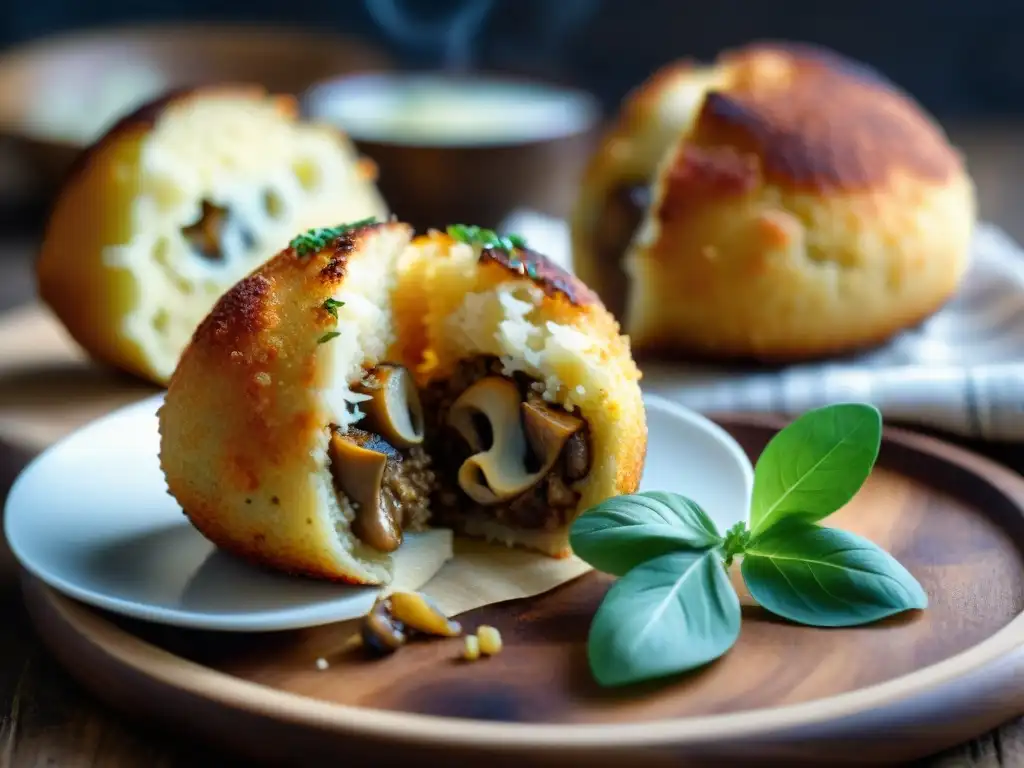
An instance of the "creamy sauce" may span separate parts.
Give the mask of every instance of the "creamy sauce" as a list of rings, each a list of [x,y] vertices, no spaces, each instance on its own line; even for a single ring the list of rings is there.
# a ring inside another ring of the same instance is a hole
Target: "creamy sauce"
[[[584,93],[553,87],[478,77],[462,80],[440,76],[407,76],[370,75],[350,78],[315,89],[309,96],[310,110],[315,118],[336,124],[355,139],[414,145],[480,145],[509,144],[548,139],[578,133],[590,127],[598,117],[595,102]]]

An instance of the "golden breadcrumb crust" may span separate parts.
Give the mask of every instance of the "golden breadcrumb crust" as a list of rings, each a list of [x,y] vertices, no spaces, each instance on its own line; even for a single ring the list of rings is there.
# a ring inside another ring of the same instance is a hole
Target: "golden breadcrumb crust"
[[[777,44],[757,44],[723,54],[710,68],[682,62],[663,69],[630,96],[615,127],[603,141],[589,168],[572,222],[575,271],[616,308],[638,354],[786,361],[832,355],[876,345],[933,314],[954,294],[965,272],[976,209],[973,185],[960,158],[937,125],[912,99],[874,73],[825,50]],[[599,237],[608,197],[623,184],[649,185],[649,202],[622,268]]]
[[[319,252],[303,255],[289,247],[230,289],[198,327],[172,378],[160,413],[161,463],[169,488],[194,526],[216,545],[256,563],[287,572],[355,583],[373,581],[327,555],[339,533],[324,512],[324,503],[314,484],[296,480],[330,471],[318,462],[332,417],[321,394],[332,371],[320,356],[329,351],[319,340],[335,327],[335,319],[323,304],[340,290],[352,260],[378,255],[366,252],[365,245],[378,231],[408,232],[405,224],[375,224],[348,231]]]

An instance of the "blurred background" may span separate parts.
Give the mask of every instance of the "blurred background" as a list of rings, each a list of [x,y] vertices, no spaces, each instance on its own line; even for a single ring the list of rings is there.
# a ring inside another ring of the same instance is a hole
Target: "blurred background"
[[[571,86],[591,98],[599,116],[587,137],[590,141],[627,92],[664,63],[681,58],[712,59],[720,50],[760,39],[783,39],[821,44],[877,68],[920,101],[944,126],[965,154],[979,188],[981,216],[996,221],[1018,239],[1024,239],[1024,224],[1018,221],[1015,177],[1024,177],[1024,143],[1017,125],[1024,117],[1024,72],[1018,57],[1024,46],[1024,4],[1010,0],[867,0],[849,5],[805,0],[723,0],[713,3],[657,0],[347,0],[330,4],[308,0],[155,0],[141,5],[126,1],[35,0],[30,3],[5,3],[0,11],[0,231],[30,244],[39,232],[53,191],[73,155],[127,109],[170,85],[225,78],[257,80],[278,91],[308,95],[310,87],[360,71],[404,70],[487,71]],[[549,189],[510,190],[551,215],[565,216],[571,206],[576,178],[588,151],[578,143],[552,149],[559,162],[555,173],[544,160]],[[359,146],[382,165],[382,185],[395,210],[404,210],[401,190],[389,189],[390,163],[406,162],[402,155],[389,159],[386,148]],[[0,262],[25,256],[25,247],[0,247]],[[239,25],[260,30],[244,41],[237,37]],[[0,282],[18,281],[22,292],[25,275],[17,270]]]
[[[9,123],[12,112],[22,124],[64,121],[64,137],[93,135],[116,108],[113,102],[138,99],[171,80],[216,77],[219,71],[204,57],[179,50],[179,60],[115,30],[141,26],[157,30],[183,24],[257,25],[279,31],[306,30],[330,39],[307,53],[319,61],[297,69],[291,56],[276,58],[269,47],[257,77],[280,89],[298,89],[303,82],[327,78],[344,70],[377,68],[479,70],[526,76],[571,85],[593,94],[605,115],[612,114],[624,94],[662,64],[679,57],[712,58],[719,50],[765,37],[819,43],[877,67],[911,93],[954,132],[966,125],[965,143],[999,140],[984,134],[984,128],[1013,121],[1024,109],[1024,68],[1019,66],[1019,53],[1024,47],[1024,5],[1012,0],[866,0],[851,5],[788,0],[767,4],[752,0],[697,3],[674,0],[351,0],[336,2],[248,0],[156,0],[143,4],[115,0],[99,3],[70,0],[36,0],[30,3],[6,3],[0,11],[0,45],[6,53],[5,77],[0,78],[0,122]],[[30,168],[18,176],[9,158],[0,179],[0,192],[10,224],[29,224],[39,220],[19,209],[34,190],[46,193]],[[92,34],[104,35],[108,61],[95,49],[73,58],[67,50]],[[23,64],[27,50],[46,63],[29,77],[9,77],[12,64]]]
[[[305,27],[357,36],[388,52],[403,67],[463,66],[517,72],[570,81],[597,94],[605,108],[611,110],[627,89],[664,61],[680,56],[711,57],[718,49],[761,37],[782,37],[817,42],[878,66],[941,117],[1018,114],[1024,107],[1024,69],[1018,65],[1024,42],[1024,5],[1014,0],[866,0],[855,3],[824,3],[811,0],[721,0],[712,3],[675,0],[346,0],[329,4],[312,0],[155,0],[142,4],[127,1],[34,0],[29,3],[6,3],[0,13],[0,43],[9,46],[50,34],[114,24],[194,21],[253,22]],[[449,24],[470,9],[468,24]]]

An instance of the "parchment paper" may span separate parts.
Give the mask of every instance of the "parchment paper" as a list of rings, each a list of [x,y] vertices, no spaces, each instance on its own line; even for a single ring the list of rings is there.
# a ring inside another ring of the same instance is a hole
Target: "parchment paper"
[[[453,616],[490,604],[538,595],[578,577],[591,570],[590,566],[575,556],[559,559],[502,545],[471,541],[457,536],[454,543],[454,555],[420,591],[431,598],[446,615]]]
[[[453,538],[451,530],[435,529],[405,536],[402,545],[393,557],[394,573],[392,583],[383,589],[385,593],[393,591],[418,591],[433,579],[453,557]],[[374,590],[374,599],[382,590]],[[372,605],[372,599],[367,605]]]

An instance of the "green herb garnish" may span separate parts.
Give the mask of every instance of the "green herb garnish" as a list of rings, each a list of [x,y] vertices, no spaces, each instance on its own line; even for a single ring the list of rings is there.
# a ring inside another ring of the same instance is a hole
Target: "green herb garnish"
[[[318,338],[317,343],[322,344],[327,342],[341,335],[339,331],[328,331]]]
[[[344,306],[344,302],[336,300],[332,298],[328,298],[322,303],[322,308],[330,314],[333,318],[338,319],[338,308]]]
[[[454,224],[447,227],[447,234],[452,238],[460,242],[471,245],[477,245],[482,249],[501,249],[509,252],[515,249],[522,249],[526,247],[526,240],[521,236],[514,234],[500,235],[493,230],[471,225]]]
[[[739,601],[727,572],[735,557],[741,559],[740,572],[752,596],[764,609],[795,623],[823,627],[844,627],[869,623],[907,610],[926,608],[929,598],[914,577],[888,553],[863,537],[816,524],[849,502],[870,474],[880,448],[882,421],[878,410],[868,404],[841,404],[809,411],[776,434],[756,462],[749,523],[740,522],[721,535],[711,518],[693,501],[672,493],[648,492],[611,498],[582,514],[572,525],[570,540],[574,552],[597,569],[621,577],[607,593],[591,625],[587,651],[592,672],[601,685],[615,686],[681,673],[703,665],[726,653],[738,639],[741,615]]]
[[[296,251],[298,256],[304,257],[316,252],[328,246],[331,242],[347,232],[376,222],[376,217],[369,217],[357,221],[332,227],[316,228],[309,230],[305,233],[297,236],[290,241],[289,246]]]

